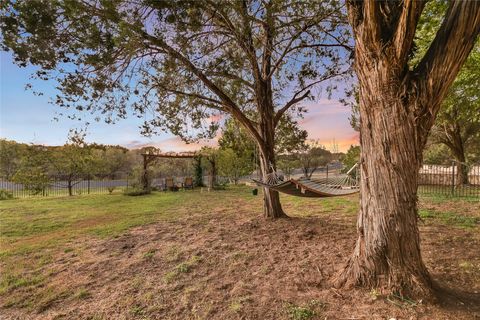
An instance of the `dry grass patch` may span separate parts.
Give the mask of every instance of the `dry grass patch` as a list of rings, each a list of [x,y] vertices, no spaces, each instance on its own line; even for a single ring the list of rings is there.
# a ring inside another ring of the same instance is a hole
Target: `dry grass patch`
[[[2,249],[0,295],[2,317],[9,319],[283,319],[390,319],[471,319],[480,314],[478,307],[472,303],[480,289],[480,231],[480,226],[446,223],[442,213],[464,218],[475,203],[461,201],[445,210],[446,203],[425,199],[420,206],[432,213],[421,226],[422,246],[425,260],[434,277],[446,287],[456,289],[458,300],[446,305],[426,305],[421,302],[384,296],[380,290],[335,290],[329,281],[350,255],[356,238],[355,216],[358,200],[355,196],[345,198],[318,200],[282,197],[286,210],[293,218],[270,222],[261,217],[261,197],[253,197],[247,188],[234,188],[230,190],[201,194],[197,191],[155,194],[144,197],[125,197],[121,195],[92,196],[71,199],[38,199],[34,201],[12,200],[1,214],[7,216],[7,234],[2,234]],[[47,228],[52,219],[59,219],[62,228]],[[15,233],[15,225],[34,224],[20,232]],[[13,214],[16,205],[27,213]],[[46,215],[44,219],[36,219],[35,214]],[[464,293],[459,288],[469,288]]]

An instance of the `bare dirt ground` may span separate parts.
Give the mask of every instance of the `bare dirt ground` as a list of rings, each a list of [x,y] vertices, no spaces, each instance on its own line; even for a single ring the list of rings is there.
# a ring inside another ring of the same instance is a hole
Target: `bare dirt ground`
[[[435,280],[455,296],[435,305],[383,296],[381,292],[361,289],[339,290],[333,288],[330,280],[346,261],[352,250],[356,238],[354,214],[323,213],[316,216],[314,208],[306,208],[312,212],[307,217],[286,219],[278,221],[266,221],[241,198],[235,203],[230,204],[237,210],[218,209],[204,214],[197,213],[173,222],[159,222],[136,228],[114,239],[83,238],[67,245],[71,249],[56,253],[45,271],[50,275],[47,286],[66,294],[64,299],[61,294],[40,309],[29,312],[9,306],[0,309],[2,319],[352,319],[480,319],[480,241],[479,228],[461,228],[439,223],[421,224],[422,246],[425,261]],[[436,204],[428,204],[431,210]],[[69,292],[76,292],[73,298]]]

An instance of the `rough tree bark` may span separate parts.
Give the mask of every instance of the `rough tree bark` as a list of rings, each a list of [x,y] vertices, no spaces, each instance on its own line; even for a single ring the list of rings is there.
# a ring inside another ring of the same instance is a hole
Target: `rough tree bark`
[[[457,166],[456,170],[457,174],[456,181],[457,186],[464,186],[469,185],[469,179],[468,175],[469,171],[469,168],[465,162],[465,157],[463,161],[458,160],[457,162]]]
[[[265,136],[266,140],[263,141],[259,143],[260,149],[259,157],[261,174],[264,180],[265,180],[268,174],[276,170],[276,162],[275,158],[274,149],[273,138],[274,132],[264,131],[266,135],[270,136],[270,138]],[[268,218],[283,218],[288,217],[283,210],[280,202],[279,193],[268,188],[263,188],[264,200],[264,216]],[[270,143],[264,141],[271,141]]]
[[[345,268],[337,276],[336,285],[355,285],[383,288],[387,292],[414,297],[433,297],[432,282],[427,269],[422,260],[418,228],[417,195],[418,173],[426,140],[444,96],[470,51],[480,30],[480,1],[452,1],[444,21],[424,58],[412,71],[408,66],[408,56],[411,51],[416,25],[425,4],[421,1],[370,1],[348,1],[349,20],[353,28],[355,39],[355,67],[360,87],[361,198],[357,228],[358,237],[354,251]]]
[[[262,40],[264,42],[263,61],[261,68],[257,64],[253,47],[253,41],[250,28],[246,29],[247,33],[248,45],[252,57],[251,61],[253,73],[255,80],[256,102],[260,117],[259,123],[257,126],[258,135],[261,139],[256,139],[260,152],[259,157],[262,176],[265,179],[269,173],[273,172],[276,168],[275,153],[274,149],[275,143],[275,130],[278,123],[276,116],[273,100],[272,79],[269,75],[273,69],[271,64],[273,48],[273,35],[275,31],[275,25],[270,11],[272,3],[269,3],[266,8],[266,19],[268,23],[263,25],[264,31],[264,36]],[[282,218],[287,216],[283,210],[280,201],[279,193],[264,187],[264,216],[268,218]]]
[[[458,154],[454,154],[456,162],[456,170],[457,176],[455,180],[455,182],[457,186],[468,185],[468,167],[466,163],[464,162],[466,161],[465,156],[465,152],[459,152]],[[463,149],[463,144],[462,146],[462,151]]]

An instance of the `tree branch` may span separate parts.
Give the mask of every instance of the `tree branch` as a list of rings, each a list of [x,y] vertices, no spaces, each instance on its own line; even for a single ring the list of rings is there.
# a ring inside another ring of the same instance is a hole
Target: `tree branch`
[[[225,71],[219,72],[213,71],[210,71],[206,72],[206,75],[219,76],[220,76],[234,80],[237,80],[246,86],[252,89],[254,89],[254,85],[252,83],[238,75],[236,75],[229,73]]]
[[[211,98],[205,96],[200,94],[194,93],[190,93],[182,91],[175,89],[169,88],[160,84],[158,86],[162,88],[164,90],[172,93],[178,95],[182,95],[184,96],[191,97],[199,99],[218,105],[222,106],[222,102],[218,100]],[[221,111],[226,111],[222,108]],[[220,109],[218,107],[215,109]]]
[[[162,40],[149,34],[143,30],[138,30],[145,39],[151,41],[156,46],[162,49],[173,58],[180,62],[191,72],[196,75],[198,79],[202,81],[206,87],[219,97],[226,112],[228,112],[244,125],[253,137],[258,141],[262,141],[261,137],[254,125],[240,109],[233,100],[216,85],[200,70],[186,57]]]
[[[291,107],[297,103],[303,100],[309,96],[310,92],[310,90],[309,90],[302,95],[298,96],[299,93],[303,91],[302,89],[301,91],[297,92],[290,101],[289,101],[281,108],[276,112],[274,120],[274,125],[276,126],[285,112]]]
[[[276,62],[274,64],[266,78],[267,79],[271,78],[277,69],[278,69],[282,62],[285,57],[290,51],[289,51],[294,42],[309,28],[315,25],[316,23],[316,19],[315,19],[309,23],[305,23],[303,27],[296,34],[292,36],[284,49],[284,50],[280,55]]]
[[[453,0],[447,12],[445,18],[432,43],[417,67],[413,71],[414,81],[421,99],[425,102],[420,106],[419,115],[436,115],[440,107],[440,103],[444,98],[450,86],[453,82],[460,69],[473,47],[480,32],[480,1],[469,1]],[[427,131],[432,125],[435,117],[429,116],[424,116],[422,125]]]
[[[307,48],[326,47],[341,47],[345,49],[350,52],[354,51],[353,50],[353,48],[349,46],[342,44],[304,44],[296,46],[290,48],[289,52],[293,51],[297,49]]]
[[[247,10],[244,3],[242,2],[240,10],[240,14],[242,18],[244,29],[239,31],[228,17],[226,13],[221,10],[215,2],[209,2],[214,9],[211,14],[220,19],[225,25],[225,26],[233,35],[241,49],[244,51],[247,56],[247,58],[251,65],[252,71],[256,78],[260,76],[260,70],[257,61],[255,50],[253,46],[253,42],[252,31],[250,26],[250,22]],[[217,12],[220,13],[219,17]],[[211,8],[206,8],[209,10]]]
[[[425,6],[426,1],[411,0],[405,0],[403,8],[398,21],[397,26],[394,37],[393,43],[396,53],[397,58],[400,64],[406,63],[414,37],[417,24],[419,20],[421,14]]]

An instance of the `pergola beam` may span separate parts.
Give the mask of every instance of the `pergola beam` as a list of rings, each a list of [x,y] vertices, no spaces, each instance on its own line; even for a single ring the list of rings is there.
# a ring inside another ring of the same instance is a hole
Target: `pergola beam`
[[[193,158],[198,155],[196,153],[188,154],[154,154],[144,153],[146,154],[142,154],[142,156],[150,158]]]

